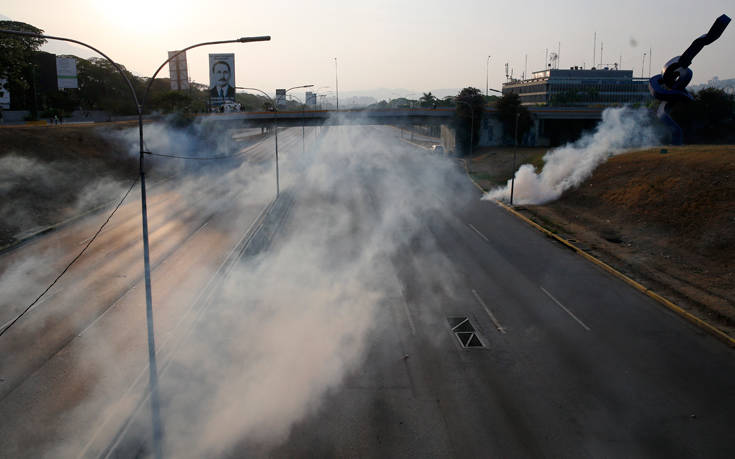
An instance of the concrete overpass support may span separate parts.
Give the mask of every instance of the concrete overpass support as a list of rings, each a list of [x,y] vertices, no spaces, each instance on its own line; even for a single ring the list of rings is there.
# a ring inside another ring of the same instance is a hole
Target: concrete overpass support
[[[503,127],[497,117],[486,113],[481,122],[478,142],[478,146],[498,146],[503,144]]]
[[[440,127],[441,143],[446,153],[454,155],[459,154],[456,152],[457,144],[457,133],[455,128],[447,124],[442,124]]]

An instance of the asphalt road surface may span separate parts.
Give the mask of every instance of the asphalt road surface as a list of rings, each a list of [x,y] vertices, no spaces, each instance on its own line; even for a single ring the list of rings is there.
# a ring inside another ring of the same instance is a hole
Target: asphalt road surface
[[[152,200],[153,276],[164,457],[731,457],[735,444],[730,417],[735,408],[735,365],[733,351],[637,291],[480,197],[456,163],[401,141],[399,130],[387,127],[340,127],[307,131],[315,137],[301,157],[300,128],[278,135],[285,154],[281,196],[275,204],[253,191],[274,184],[258,174],[226,183],[243,185],[234,197],[217,187],[204,193],[205,205],[191,206],[191,195],[164,187]],[[123,212],[97,248],[19,328],[1,338],[0,455],[10,457],[149,457],[155,451],[147,387],[146,349],[137,206]],[[88,222],[90,228],[64,229],[0,260],[46,253],[36,246],[66,247],[99,222]],[[267,156],[273,146],[263,143],[249,157]],[[230,259],[229,268],[213,278],[212,273]],[[215,211],[205,202],[219,196]]]

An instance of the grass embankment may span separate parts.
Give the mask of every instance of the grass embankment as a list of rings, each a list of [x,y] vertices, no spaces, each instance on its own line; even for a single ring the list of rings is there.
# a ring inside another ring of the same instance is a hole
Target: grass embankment
[[[522,211],[543,225],[580,245],[584,249],[631,277],[697,315],[735,336],[735,276],[733,262],[735,255],[735,146],[685,146],[681,147],[667,147],[668,153],[663,155],[660,148],[632,152],[613,157],[603,164],[578,188],[567,192],[557,201],[541,206],[526,206]],[[505,184],[512,174],[512,148],[480,153],[468,162],[470,173],[485,188]],[[544,150],[519,149],[519,164],[531,162],[540,170]]]

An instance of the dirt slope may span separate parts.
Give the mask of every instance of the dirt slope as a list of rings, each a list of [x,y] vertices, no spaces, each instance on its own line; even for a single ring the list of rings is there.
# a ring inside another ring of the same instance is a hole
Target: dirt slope
[[[87,208],[91,208],[117,196],[114,184],[127,183],[137,175],[137,159],[126,152],[120,142],[109,135],[111,131],[121,127],[101,127],[44,126],[40,127],[0,127],[0,233],[0,248],[13,242],[20,233],[57,223]]]

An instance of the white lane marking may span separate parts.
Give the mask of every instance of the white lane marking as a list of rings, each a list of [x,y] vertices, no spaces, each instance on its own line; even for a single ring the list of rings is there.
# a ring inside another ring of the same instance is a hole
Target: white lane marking
[[[560,302],[557,299],[541,286],[540,285],[540,289],[550,298],[561,308],[583,327],[586,331],[591,331],[591,329],[575,315]]]
[[[476,290],[472,289],[472,292],[476,299],[482,306],[494,324],[498,331],[504,334],[507,332],[501,325],[497,319],[488,307],[484,302],[479,295]]]
[[[481,232],[475,227],[471,224],[467,223],[467,226],[480,236],[481,238],[487,242],[489,242],[489,239]]]
[[[401,301],[407,316],[412,332],[412,335],[416,335],[416,329],[409,309],[407,304],[405,300]]]

